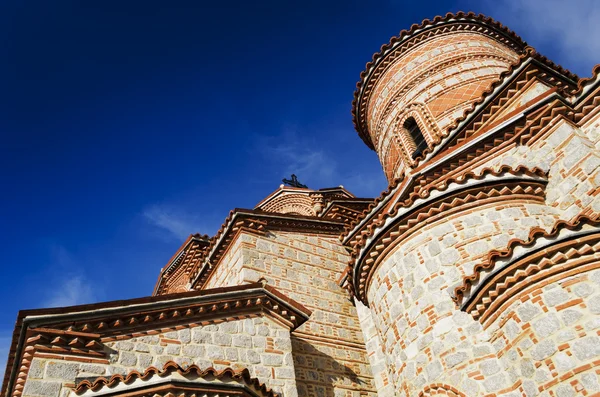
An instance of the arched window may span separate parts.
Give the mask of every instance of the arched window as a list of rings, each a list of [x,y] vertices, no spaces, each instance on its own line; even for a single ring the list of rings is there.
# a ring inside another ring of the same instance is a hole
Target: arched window
[[[409,134],[413,141],[415,145],[415,149],[411,156],[414,160],[418,156],[422,154],[427,147],[427,143],[419,127],[414,118],[411,117],[406,120],[404,124],[404,128]]]

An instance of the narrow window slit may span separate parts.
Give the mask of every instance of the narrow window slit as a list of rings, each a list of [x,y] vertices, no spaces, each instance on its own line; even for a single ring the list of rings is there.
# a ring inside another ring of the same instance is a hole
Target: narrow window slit
[[[404,128],[409,134],[413,141],[415,145],[415,149],[411,156],[413,160],[414,159],[419,156],[422,155],[423,151],[427,148],[427,143],[424,136],[414,118],[411,117],[406,120],[404,124]]]

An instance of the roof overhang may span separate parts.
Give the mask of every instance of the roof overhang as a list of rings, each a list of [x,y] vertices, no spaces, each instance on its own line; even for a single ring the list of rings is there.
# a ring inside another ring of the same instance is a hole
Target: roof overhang
[[[95,357],[103,353],[103,342],[113,340],[119,335],[129,335],[156,328],[173,327],[184,324],[199,324],[219,320],[223,321],[238,316],[261,316],[266,315],[290,330],[294,330],[308,320],[312,312],[299,303],[287,297],[265,283],[253,283],[239,286],[220,288],[141,298],[67,307],[19,311],[9,354],[2,390],[2,396],[14,395],[16,384],[22,387],[27,375],[28,368],[31,363],[32,351],[52,351],[71,356]]]

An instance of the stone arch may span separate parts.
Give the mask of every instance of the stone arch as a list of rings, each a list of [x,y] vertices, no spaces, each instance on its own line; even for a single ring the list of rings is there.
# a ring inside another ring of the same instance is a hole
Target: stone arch
[[[312,216],[316,215],[314,208],[313,201],[307,194],[295,194],[285,194],[275,198],[260,208],[264,211],[285,214]]]
[[[423,156],[419,156],[414,159],[412,155],[416,148],[414,141],[404,126],[407,120],[414,119],[429,148],[440,141],[441,133],[427,105],[419,102],[415,102],[408,105],[402,113],[398,115],[385,135],[388,138],[382,138],[378,143],[384,165],[384,169],[389,177],[397,177],[402,173],[406,173],[410,169],[415,167]]]
[[[413,103],[407,107],[406,111],[398,117],[394,128],[401,140],[401,143],[412,150],[414,150],[414,143],[412,138],[404,128],[404,126],[409,119],[414,119],[424,137],[428,147],[431,147],[438,139],[436,141],[436,135],[438,135],[439,131],[427,106],[421,103]],[[406,153],[409,159],[414,165],[417,162],[411,158],[411,153]]]

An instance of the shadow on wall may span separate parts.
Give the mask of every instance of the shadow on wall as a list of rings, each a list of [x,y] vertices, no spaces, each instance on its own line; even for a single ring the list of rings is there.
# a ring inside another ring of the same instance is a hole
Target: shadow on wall
[[[357,391],[374,391],[371,381],[371,374],[360,377],[354,370],[343,364],[331,356],[315,348],[311,343],[296,337],[292,335],[291,340],[298,393],[299,397],[335,397],[335,387],[340,385],[339,389],[343,390],[347,389]],[[323,345],[319,347],[325,351],[329,350],[334,354],[336,349],[328,345]]]

